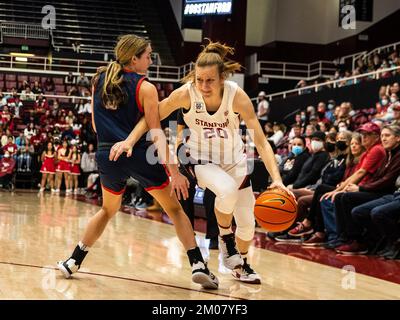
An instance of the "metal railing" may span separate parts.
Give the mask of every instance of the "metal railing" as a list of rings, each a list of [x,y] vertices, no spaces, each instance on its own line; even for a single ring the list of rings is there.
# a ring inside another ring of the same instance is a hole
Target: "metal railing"
[[[72,59],[66,58],[54,58],[34,56],[32,57],[24,57],[24,61],[19,61],[18,57],[4,54],[0,54],[0,71],[47,74],[64,76],[71,72],[75,75],[79,75],[80,72],[83,72],[90,76],[94,75],[99,67],[107,65],[109,61]],[[148,76],[151,81],[159,81],[178,82],[193,69],[194,63],[190,63],[182,66],[151,65],[148,71]]]
[[[342,78],[337,80],[328,81],[323,83],[312,85],[272,94],[266,96],[266,100],[270,101],[277,98],[285,98],[289,96],[297,94],[298,95],[310,93],[315,92],[319,92],[321,88],[326,87],[332,88],[336,88],[344,86],[353,85],[359,83],[361,79],[367,78],[370,79],[380,79],[382,74],[389,72],[400,72],[400,67],[392,67],[358,75],[346,78]],[[257,99],[256,97],[251,99],[253,101]]]
[[[329,78],[333,76],[337,68],[333,61],[319,61],[308,64],[304,63],[281,62],[275,61],[257,61],[257,70],[259,75],[263,77],[281,79],[310,80],[314,80],[321,77],[325,78]]]
[[[31,24],[12,22],[2,22],[0,25],[1,33],[1,37],[16,37],[28,39],[50,39],[50,31],[42,28],[41,24]]]

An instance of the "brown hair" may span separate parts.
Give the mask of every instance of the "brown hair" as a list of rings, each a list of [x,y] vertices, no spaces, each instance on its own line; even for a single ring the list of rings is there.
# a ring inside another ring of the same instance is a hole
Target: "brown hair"
[[[102,90],[102,95],[101,95],[104,107],[115,111],[121,103],[125,100],[125,95],[121,87],[123,80],[122,71],[124,67],[129,65],[133,57],[135,56],[139,58],[144,52],[149,45],[150,41],[138,36],[132,34],[128,34],[119,37],[116,45],[114,49],[116,60],[103,67],[99,68],[95,76],[93,78],[92,83],[95,87],[101,73],[105,72],[105,77]]]
[[[361,152],[360,155],[356,156],[353,155],[350,149],[349,148],[349,150],[346,161],[346,165],[347,167],[352,166],[358,164],[361,156],[365,151],[365,147],[363,146],[362,145],[362,141],[361,134],[357,132],[353,132],[351,138],[351,140],[357,140],[361,148]],[[350,148],[350,144],[349,147]]]
[[[201,46],[203,47],[203,51],[199,54],[195,63],[195,67],[217,66],[219,73],[222,77],[226,78],[230,75],[241,69],[242,67],[239,63],[230,59],[226,58],[227,54],[234,55],[235,49],[219,42],[213,42],[209,39],[206,38],[209,44]],[[195,80],[195,68],[190,73],[183,78],[182,81],[184,83]]]

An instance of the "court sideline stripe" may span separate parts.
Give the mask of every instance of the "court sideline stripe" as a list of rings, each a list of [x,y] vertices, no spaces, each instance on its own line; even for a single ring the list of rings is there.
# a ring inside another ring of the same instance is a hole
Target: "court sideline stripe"
[[[137,279],[118,276],[104,274],[89,272],[83,272],[79,271],[78,273],[99,276],[109,278],[129,281],[138,282],[154,285],[184,290],[198,292],[218,296],[226,297],[232,299],[243,300],[247,300],[249,299],[239,297],[235,297],[230,295],[218,293],[214,293],[209,291],[197,290],[179,286],[166,284],[150,281]],[[55,267],[47,267],[36,265],[29,264],[25,264],[10,262],[0,261],[0,264],[7,265],[19,266],[35,268],[55,270],[59,270]]]

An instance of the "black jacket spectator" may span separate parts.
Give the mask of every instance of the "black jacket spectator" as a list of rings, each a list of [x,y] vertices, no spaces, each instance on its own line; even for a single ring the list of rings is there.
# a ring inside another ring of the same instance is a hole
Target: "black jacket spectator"
[[[280,168],[283,182],[284,185],[289,185],[294,183],[299,175],[303,166],[307,160],[308,159],[310,158],[310,154],[306,148],[303,152],[296,157],[294,157],[294,155],[288,157],[282,164]],[[288,164],[288,162],[292,162],[293,160],[293,164],[291,169],[289,170],[285,170],[285,164]]]
[[[323,168],[329,160],[329,153],[325,151],[321,151],[314,154],[308,159],[306,161],[303,166],[299,175],[295,182],[293,184],[293,189],[297,189],[307,187],[305,186],[311,185],[317,182],[321,175],[321,172]]]

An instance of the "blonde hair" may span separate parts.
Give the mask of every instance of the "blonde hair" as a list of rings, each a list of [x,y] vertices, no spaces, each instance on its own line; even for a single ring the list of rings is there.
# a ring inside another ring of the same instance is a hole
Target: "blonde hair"
[[[206,38],[209,44],[201,46],[203,47],[203,51],[199,54],[195,63],[195,67],[204,67],[217,65],[218,69],[219,75],[225,78],[233,74],[238,71],[243,67],[239,63],[230,59],[226,58],[227,55],[234,55],[235,49],[219,42],[212,42],[210,39]],[[187,75],[181,80],[184,83],[195,80],[195,68]]]
[[[100,74],[105,72],[105,77],[102,89],[102,98],[103,104],[106,109],[116,110],[120,104],[124,101],[126,97],[121,86],[123,79],[122,71],[124,67],[129,65],[133,57],[137,57],[139,58],[150,44],[150,41],[138,36],[132,34],[128,34],[119,37],[116,45],[114,49],[116,60],[103,67],[99,68],[96,74],[93,78],[93,85],[97,84]]]

